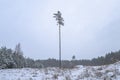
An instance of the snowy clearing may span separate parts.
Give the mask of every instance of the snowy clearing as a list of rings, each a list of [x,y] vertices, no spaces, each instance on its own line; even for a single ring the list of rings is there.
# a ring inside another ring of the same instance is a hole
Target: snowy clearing
[[[109,65],[103,66],[80,66],[80,65],[75,67],[75,68],[71,69],[67,69],[51,68],[47,68],[37,69],[31,68],[15,69],[1,69],[0,72],[0,80],[120,80],[120,62],[117,62],[117,63]]]

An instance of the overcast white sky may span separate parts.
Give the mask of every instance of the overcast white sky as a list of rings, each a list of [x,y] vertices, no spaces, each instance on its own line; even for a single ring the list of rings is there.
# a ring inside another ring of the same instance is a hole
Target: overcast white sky
[[[55,13],[59,10],[60,10],[65,21],[65,26],[62,26],[62,59],[71,59],[72,56],[75,55],[77,59],[89,59],[100,56],[104,56],[107,53],[112,51],[116,51],[120,49],[120,0],[0,0],[0,46],[6,46],[6,47],[14,49],[15,45],[20,42],[25,56],[28,57],[36,59],[43,59],[54,58],[58,59],[58,27],[56,22],[54,18],[53,17],[53,13]]]

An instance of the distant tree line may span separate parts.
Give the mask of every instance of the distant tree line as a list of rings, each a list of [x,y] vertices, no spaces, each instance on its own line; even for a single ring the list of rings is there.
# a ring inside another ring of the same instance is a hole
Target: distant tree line
[[[92,60],[88,59],[86,59],[76,60],[74,55],[73,57],[72,55],[72,60],[62,60],[62,67],[69,68],[71,68],[77,65],[93,66],[95,66],[106,65],[114,63],[118,61],[120,61],[120,51],[115,51],[117,52],[111,52],[107,54],[104,56],[99,57],[91,59]],[[59,66],[58,62],[59,64],[59,61],[55,59],[50,59],[46,60],[39,60],[37,61],[44,65],[44,67],[58,67]]]
[[[120,49],[119,51],[107,53],[105,56],[103,56],[91,59],[92,60],[88,59],[77,60],[71,61],[76,65],[81,65],[92,66],[96,66],[105,65],[112,64],[116,62],[120,61]]]
[[[16,45],[15,49],[16,50],[8,49],[5,47],[1,47],[0,50],[0,69],[5,68],[35,68],[50,67],[58,67],[59,65],[59,61],[56,59],[48,58],[50,59],[44,60],[36,60],[29,58],[24,57],[23,54],[22,50],[21,49],[20,43]],[[75,54],[72,58],[72,60],[62,60],[62,67],[65,68],[71,68],[77,65],[95,66],[104,65],[106,65],[114,63],[120,60],[120,51],[115,51],[117,52],[112,52],[105,55],[106,56],[97,57],[99,58],[94,58],[90,60],[91,59],[86,59],[76,60],[75,58]]]

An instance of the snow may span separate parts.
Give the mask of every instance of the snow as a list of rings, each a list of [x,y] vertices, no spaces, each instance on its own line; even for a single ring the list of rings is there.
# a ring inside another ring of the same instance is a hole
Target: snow
[[[120,62],[115,63],[110,65],[96,66],[85,66],[79,65],[74,68],[70,69],[64,69],[54,68],[56,67],[52,68],[44,68],[40,69],[30,68],[14,69],[1,69],[0,72],[0,80],[120,80]]]

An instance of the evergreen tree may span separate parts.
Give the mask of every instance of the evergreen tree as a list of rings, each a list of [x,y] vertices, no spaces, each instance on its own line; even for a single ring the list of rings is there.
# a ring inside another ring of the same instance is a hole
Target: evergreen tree
[[[23,68],[24,67],[26,63],[25,59],[23,55],[23,53],[21,49],[20,43],[16,45],[15,50],[13,54],[14,58],[13,58],[17,66],[17,68]]]

